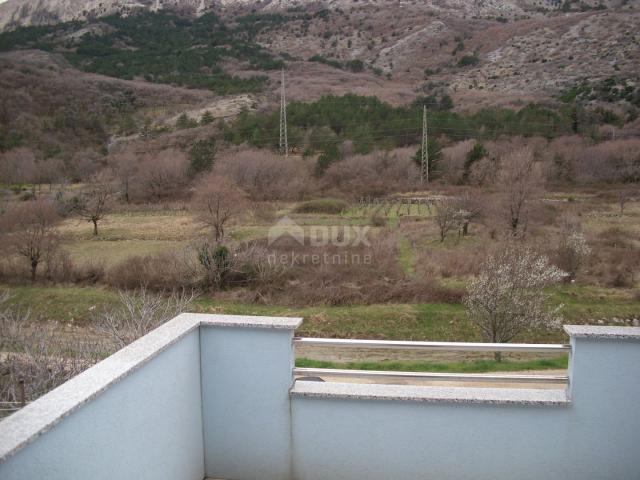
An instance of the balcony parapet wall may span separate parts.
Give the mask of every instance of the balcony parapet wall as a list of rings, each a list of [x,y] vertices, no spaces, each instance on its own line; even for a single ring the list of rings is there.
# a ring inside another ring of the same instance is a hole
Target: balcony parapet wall
[[[382,479],[448,478],[491,479],[593,479],[634,478],[640,470],[637,446],[640,442],[640,417],[637,413],[637,400],[640,396],[640,328],[565,326],[571,341],[568,388],[562,389],[434,387],[293,381],[293,333],[303,320],[296,318],[182,314],[0,422],[0,478],[8,480],[32,478],[59,480],[111,479],[154,480],[219,478],[275,480]]]

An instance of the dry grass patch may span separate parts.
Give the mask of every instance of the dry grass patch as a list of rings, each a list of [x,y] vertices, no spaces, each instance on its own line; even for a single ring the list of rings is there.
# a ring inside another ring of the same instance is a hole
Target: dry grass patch
[[[84,263],[97,262],[102,263],[107,267],[114,265],[134,256],[157,254],[169,250],[182,248],[187,245],[188,241],[160,240],[116,240],[112,241],[98,240],[77,240],[67,243],[64,247],[74,261],[80,263]]]
[[[197,235],[200,230],[200,225],[196,222],[194,213],[184,212],[175,213],[116,213],[108,215],[101,223],[100,239],[109,240],[182,240],[191,238]],[[60,227],[61,233],[67,237],[81,239],[91,238],[91,228],[89,224],[76,218],[71,218],[63,222]]]

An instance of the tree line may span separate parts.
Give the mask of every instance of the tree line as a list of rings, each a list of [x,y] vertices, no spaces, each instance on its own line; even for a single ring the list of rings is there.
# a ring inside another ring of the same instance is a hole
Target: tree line
[[[341,148],[347,141],[350,153],[367,154],[377,149],[391,149],[421,144],[423,105],[428,106],[429,150],[431,160],[437,162],[442,142],[474,139],[481,141],[494,140],[503,137],[541,137],[549,140],[576,133],[591,136],[597,135],[597,126],[608,122],[608,117],[596,111],[577,110],[570,105],[549,105],[533,103],[516,110],[498,107],[484,108],[472,113],[460,113],[452,111],[453,103],[450,97],[420,97],[408,105],[395,107],[375,97],[349,94],[341,96],[326,95],[314,102],[292,102],[287,107],[289,143],[295,151],[306,156],[319,155],[317,169],[320,174],[332,163],[342,157]],[[247,143],[258,148],[277,149],[279,140],[279,110],[268,112],[255,112],[243,111],[232,125],[221,125],[224,140],[236,144]]]

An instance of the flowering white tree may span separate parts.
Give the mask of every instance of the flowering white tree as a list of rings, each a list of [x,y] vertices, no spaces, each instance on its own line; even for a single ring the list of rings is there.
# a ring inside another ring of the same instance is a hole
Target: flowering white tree
[[[575,230],[570,230],[563,233],[558,250],[560,266],[568,272],[568,279],[574,280],[585,259],[590,255],[591,250],[583,233]]]
[[[561,306],[549,310],[545,304],[548,296],[542,289],[561,280],[567,274],[549,263],[548,259],[527,247],[508,246],[501,252],[489,258],[484,264],[480,274],[470,285],[468,294],[464,300],[470,320],[479,327],[485,340],[494,343],[509,342],[519,333],[528,328],[553,326],[558,324],[560,320],[559,311]],[[496,352],[496,361],[501,359],[499,352]]]

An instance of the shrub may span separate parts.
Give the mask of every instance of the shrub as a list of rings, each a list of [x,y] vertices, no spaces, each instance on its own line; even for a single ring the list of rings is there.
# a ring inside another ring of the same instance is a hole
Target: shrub
[[[575,279],[578,272],[584,263],[585,259],[592,252],[582,232],[574,230],[563,230],[557,253],[560,268],[569,273],[567,278],[571,280]]]
[[[170,296],[166,297],[162,295],[148,292],[144,287],[136,291],[119,292],[120,300],[120,306],[112,307],[101,312],[96,320],[97,330],[111,340],[118,348],[122,348],[137,339],[143,336],[160,325],[170,320],[176,316],[188,310],[196,292],[178,291],[173,290]]]
[[[638,271],[640,271],[640,249],[635,246],[636,236],[631,232],[615,227],[602,231],[592,242],[592,253],[588,258],[584,269],[594,281],[602,285],[616,287],[633,287],[638,280]]]
[[[125,289],[135,289],[143,287],[156,291],[171,290],[179,288],[189,288],[196,284],[198,280],[196,271],[191,263],[187,251],[182,255],[175,251],[169,251],[143,256],[138,255],[130,257],[110,268],[106,276],[106,283],[112,286]]]
[[[243,150],[227,152],[219,157],[215,163],[213,173],[227,178],[249,195],[251,200],[298,200],[309,188],[309,179],[310,175],[309,166],[295,158],[282,158],[267,150]]]
[[[334,199],[317,199],[304,202],[296,206],[294,210],[297,213],[314,213],[335,214],[339,214],[347,208],[348,204],[342,200]]]
[[[186,182],[186,175],[188,171],[188,161],[184,153],[171,149],[154,154],[146,154],[139,163],[139,172],[130,187],[132,200],[165,200],[175,198],[185,193],[183,189]]]
[[[182,113],[178,118],[176,122],[176,128],[181,129],[185,129],[194,128],[198,126],[198,124],[197,120],[190,118],[186,113]]]
[[[348,69],[354,72],[362,72],[364,69],[364,64],[362,60],[356,59],[345,62]]]
[[[371,217],[370,221],[373,226],[377,227],[381,227],[385,226],[387,222],[385,217],[376,211]]]
[[[206,241],[197,247],[198,261],[205,272],[205,285],[220,288],[224,286],[228,275],[232,266],[229,249],[223,245],[212,245]]]
[[[377,235],[368,238],[370,244],[345,246],[329,245],[318,247],[303,245],[289,239],[282,238],[267,247],[266,240],[254,241],[248,248],[234,251],[234,259],[241,258],[233,268],[245,274],[244,281],[251,287],[246,291],[244,300],[276,303],[286,305],[342,305],[393,302],[405,303],[425,301],[459,303],[463,294],[462,290],[446,288],[428,279],[406,276],[397,261],[397,241],[396,236],[384,230]],[[291,260],[283,263],[277,260],[281,255]]]
[[[460,59],[457,64],[460,67],[474,66],[479,64],[480,60],[476,54],[467,54],[460,58]]]
[[[321,181],[321,186],[323,190],[331,193],[335,192],[352,198],[360,196],[385,196],[393,193],[412,190],[416,187],[419,179],[419,170],[412,158],[414,151],[408,147],[391,151],[375,151],[366,155],[358,155],[346,158],[333,164],[328,168]]]

